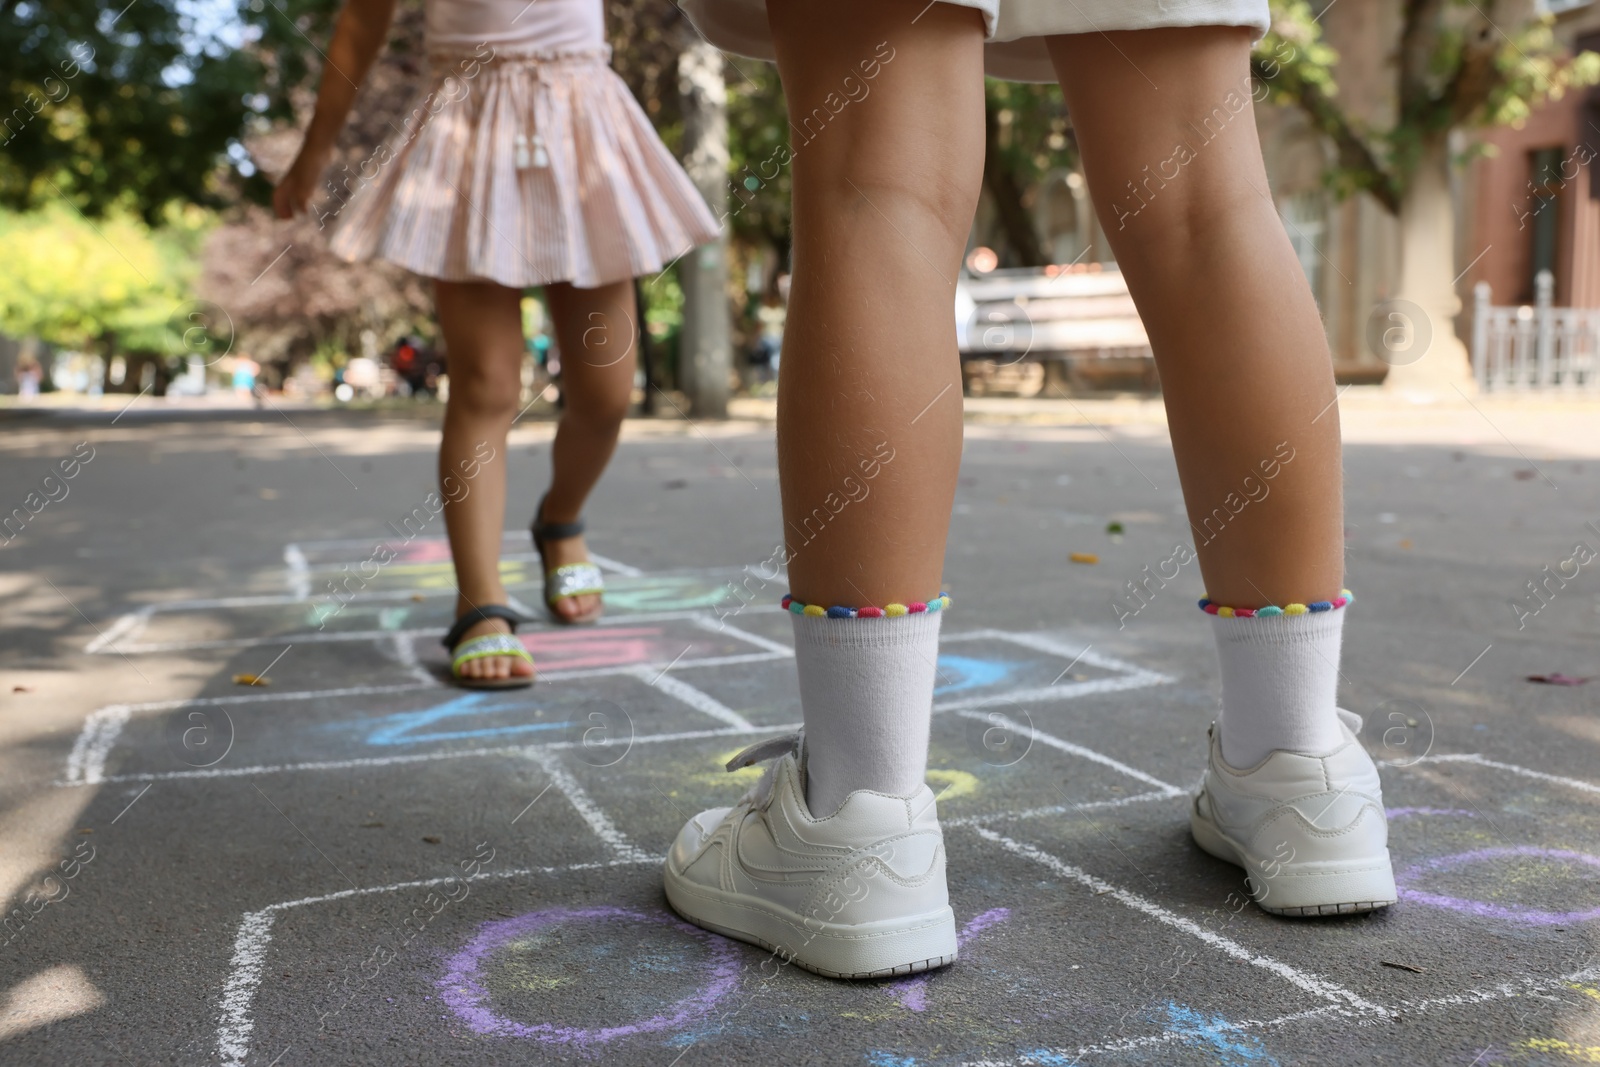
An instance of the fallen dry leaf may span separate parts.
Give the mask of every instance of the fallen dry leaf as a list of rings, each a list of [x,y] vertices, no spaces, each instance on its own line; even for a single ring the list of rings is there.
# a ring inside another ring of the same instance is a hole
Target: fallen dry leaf
[[[1083,564],[1096,564],[1100,561],[1098,555],[1091,553],[1074,552],[1069,555],[1069,560],[1074,563]]]
[[[1536,683],[1563,686],[1577,686],[1585,684],[1591,679],[1587,677],[1578,677],[1568,676],[1559,672],[1553,672],[1547,675],[1530,675],[1526,677],[1528,681]]]

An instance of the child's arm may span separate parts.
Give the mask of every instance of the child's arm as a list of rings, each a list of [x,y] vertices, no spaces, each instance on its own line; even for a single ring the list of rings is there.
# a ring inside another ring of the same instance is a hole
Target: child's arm
[[[327,52],[313,116],[297,158],[274,190],[274,208],[279,218],[290,218],[304,210],[316,187],[359,88],[378,53],[386,41],[396,0],[348,0],[338,19]]]

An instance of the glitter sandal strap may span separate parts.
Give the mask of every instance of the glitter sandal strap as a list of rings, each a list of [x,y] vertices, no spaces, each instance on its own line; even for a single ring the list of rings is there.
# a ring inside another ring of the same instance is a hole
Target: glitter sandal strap
[[[598,566],[590,562],[582,562],[557,566],[545,574],[545,597],[547,604],[553,604],[558,600],[581,595],[603,593],[605,588],[603,574]]]
[[[491,657],[508,656],[533,664],[532,656],[513,634],[491,633],[472,638],[462,642],[454,649],[451,670],[455,677],[461,677],[461,667],[469,661]]]

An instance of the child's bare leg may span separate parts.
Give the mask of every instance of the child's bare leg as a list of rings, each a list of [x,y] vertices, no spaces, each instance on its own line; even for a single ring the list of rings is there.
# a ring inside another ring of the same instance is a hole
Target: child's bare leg
[[[476,606],[505,603],[507,594],[499,576],[499,560],[506,499],[506,435],[519,407],[524,347],[519,290],[490,283],[436,282],[436,307],[447,346],[449,389],[439,459],[439,471],[445,518],[458,585],[457,615]],[[467,677],[499,678],[532,673],[528,664],[509,656],[492,656],[464,662],[460,672]],[[504,620],[485,620],[467,630],[464,637],[510,630]]]
[[[1340,439],[1330,358],[1314,300],[1271,198],[1252,113],[1248,29],[1205,27],[1057,37],[1050,40],[1099,214],[1147,328],[1159,368],[1186,506],[1208,597],[1220,606],[1255,609],[1333,601],[1340,593],[1343,559]],[[1240,766],[1250,766],[1275,749],[1320,753],[1336,746],[1342,737],[1335,710],[1341,612],[1310,619],[1214,620],[1223,667],[1223,752]],[[1285,654],[1278,632],[1299,652]]]
[[[954,287],[980,188],[983,150],[980,16],[974,9],[906,0],[880,3],[769,1],[769,16],[790,116],[793,145],[793,278],[777,394],[779,464],[791,589],[805,603],[856,605],[918,600],[937,594],[961,448],[962,403],[952,306]],[[881,448],[892,457],[869,482],[860,463]],[[850,493],[846,478],[865,487],[870,495],[831,514]],[[832,116],[826,105],[863,88],[868,94]]]
[[[1330,358],[1318,310],[1272,200],[1250,104],[1248,29],[1205,27],[1056,37],[1050,41],[1096,206],[1149,333],[1157,361],[1182,485],[1208,595],[1221,605],[1253,607],[1328,599],[1339,592],[1343,569],[1340,431]],[[1277,460],[1278,476],[1267,481],[1261,463]],[[1233,513],[1247,497],[1246,476],[1255,495],[1268,494]],[[1187,163],[1174,156],[1179,145],[1193,146]],[[1286,444],[1294,459],[1283,464],[1278,450]]]
[[[798,602],[826,607],[907,605],[937,598],[961,447],[962,403],[952,306],[955,283],[979,192],[983,149],[980,15],[973,9],[916,0],[877,3],[768,1],[793,138],[793,278],[778,397],[778,453],[791,591]],[[833,811],[854,788],[903,794],[922,786],[938,621],[797,619],[797,654],[811,765],[808,794],[818,813]],[[924,628],[916,643],[897,650],[873,650],[857,668],[834,662],[828,650],[842,627],[854,637],[899,641]],[[879,677],[869,683],[898,691],[891,700],[845,681],[855,669]],[[859,97],[832,114],[847,92]],[[827,649],[811,649],[811,635]]]
[[[630,405],[636,365],[638,329],[632,281],[623,281],[592,289],[580,289],[565,283],[547,286],[546,293],[561,354],[561,371],[565,405],[552,448],[552,480],[540,520],[552,523],[576,522],[614,452],[620,431]],[[551,567],[588,560],[582,536],[545,542],[546,565]],[[556,609],[568,618],[590,614],[599,603],[599,595],[586,594],[557,600]]]
[[[1314,301],[1270,197],[1252,112],[1248,30],[1208,27],[1059,37],[1049,43],[1073,118],[1095,204],[1146,326],[1158,361],[1184,495],[1208,596],[1226,612],[1209,620],[1220,656],[1223,706],[1202,785],[1190,808],[1191,831],[1202,848],[1249,871],[1252,894],[1262,907],[1280,914],[1313,916],[1373,910],[1397,899],[1377,768],[1336,711],[1341,632],[1342,514],[1339,426],[1330,361]],[[1230,617],[1234,608],[1268,615]]]
[[[803,751],[784,738],[744,754],[745,761],[779,760],[739,806],[703,813],[684,826],[667,857],[664,886],[672,906],[696,923],[770,946],[804,966],[845,978],[911,973],[951,963],[957,951],[934,794],[924,783],[940,618],[939,581],[960,452],[961,402],[953,316],[954,283],[979,192],[983,155],[982,20],[977,10],[921,0],[767,0],[788,109],[793,143],[794,273],[779,389],[779,463],[789,575],[796,603],[814,609],[792,618],[805,736]],[[864,618],[850,608],[879,608]]]

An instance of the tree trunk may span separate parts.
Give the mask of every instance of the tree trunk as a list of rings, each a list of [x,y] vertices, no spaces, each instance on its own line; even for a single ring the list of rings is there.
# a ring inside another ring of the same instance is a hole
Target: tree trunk
[[[1454,207],[1450,184],[1450,159],[1446,138],[1440,135],[1423,146],[1416,169],[1402,195],[1399,214],[1401,274],[1396,298],[1377,308],[1368,324],[1369,344],[1391,366],[1384,384],[1390,389],[1423,395],[1456,396],[1455,389],[1471,394],[1474,383],[1465,346],[1455,334],[1455,318],[1461,307],[1455,290]]]
[[[689,395],[692,412],[699,417],[726,418],[731,368],[730,326],[727,296],[727,250],[725,233],[719,240],[689,252],[681,260],[680,281],[684,294],[684,320],[679,342],[679,384]],[[729,156],[725,85],[722,54],[711,44],[697,38],[679,54],[678,73],[684,123],[683,148],[684,167],[717,218],[725,218]]]
[[[1048,260],[1044,252],[1031,214],[1022,202],[1023,190],[1014,173],[1007,167],[999,141],[999,122],[996,108],[988,106],[985,115],[986,153],[984,167],[984,184],[996,208],[996,213],[1010,250],[1019,267],[1038,267],[1046,265]]]

